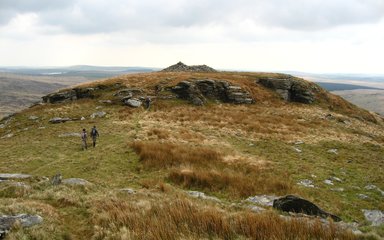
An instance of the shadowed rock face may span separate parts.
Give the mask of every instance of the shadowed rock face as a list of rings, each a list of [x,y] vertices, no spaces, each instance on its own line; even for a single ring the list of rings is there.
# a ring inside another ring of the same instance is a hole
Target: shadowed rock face
[[[283,99],[287,101],[298,102],[309,104],[315,100],[314,97],[313,89],[311,89],[302,82],[291,77],[285,78],[264,78],[259,80],[260,84],[277,92]]]
[[[50,94],[42,97],[43,98],[43,102],[48,103],[56,103],[68,101],[71,101],[84,98],[95,98],[94,93],[95,89],[93,88],[74,88],[76,89],[72,89],[65,91]]]
[[[303,213],[309,215],[318,216],[324,218],[330,217],[335,221],[341,221],[341,218],[332,214],[328,213],[321,209],[313,203],[307,200],[291,195],[287,195],[287,196],[274,200],[273,204],[273,208],[277,209],[278,210],[286,212]]]
[[[178,64],[173,65],[162,70],[160,71],[165,72],[217,72],[216,70],[206,65],[202,65],[188,66],[181,62],[176,63]]]
[[[184,99],[189,100],[192,104],[200,106],[204,104],[208,99],[214,99],[226,102],[238,104],[250,104],[254,102],[249,92],[243,89],[239,86],[231,85],[229,82],[221,80],[201,79],[191,79],[193,80],[183,81],[174,86],[171,90],[179,96],[177,97]]]

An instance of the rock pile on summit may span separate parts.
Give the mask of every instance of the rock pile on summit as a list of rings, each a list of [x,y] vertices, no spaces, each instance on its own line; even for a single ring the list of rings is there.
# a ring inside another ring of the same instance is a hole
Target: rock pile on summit
[[[200,65],[188,66],[181,62],[176,63],[178,64],[173,65],[162,70],[162,72],[217,72],[216,70],[206,65]]]

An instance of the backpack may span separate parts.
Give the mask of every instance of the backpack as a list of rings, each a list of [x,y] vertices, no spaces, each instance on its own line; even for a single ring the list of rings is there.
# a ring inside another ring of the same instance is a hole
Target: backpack
[[[93,137],[97,136],[97,130],[94,128],[92,128],[91,133],[92,138]]]

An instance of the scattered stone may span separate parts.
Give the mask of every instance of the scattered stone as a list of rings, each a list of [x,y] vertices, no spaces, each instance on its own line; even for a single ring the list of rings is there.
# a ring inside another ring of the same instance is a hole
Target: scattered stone
[[[304,142],[300,140],[298,141],[297,141],[293,144],[298,145],[304,144]]]
[[[195,191],[188,191],[187,194],[191,196],[191,197],[204,199],[205,200],[209,200],[217,202],[221,202],[218,198],[210,196],[204,195],[206,194],[201,192]]]
[[[81,133],[74,132],[72,133],[64,133],[57,136],[61,138],[66,137],[81,137]]]
[[[37,128],[39,129],[46,129],[46,127],[42,126],[40,127]]]
[[[342,182],[342,180],[340,178],[332,176],[331,178],[330,176],[330,179],[338,182]]]
[[[0,127],[1,129],[5,127],[5,125],[4,124],[0,124]]]
[[[357,195],[359,198],[364,200],[369,199],[369,196],[368,196],[364,194],[357,194]]]
[[[250,209],[251,211],[256,213],[260,213],[264,211],[266,211],[266,209],[258,206],[251,206]]]
[[[35,120],[39,119],[39,117],[35,116],[29,116],[28,119],[31,120]]]
[[[306,179],[302,180],[301,180],[296,184],[306,187],[314,188],[315,187],[312,180]]]
[[[0,173],[0,178],[1,180],[18,179],[25,179],[33,177],[31,176],[33,175],[24,174],[12,173],[14,174],[6,173]]]
[[[336,149],[330,149],[326,152],[334,154],[338,154],[338,150]]]
[[[228,82],[223,80],[199,79],[191,79],[189,80],[181,81],[175,86],[171,88],[171,91],[175,93],[179,98],[184,99],[189,101],[193,104],[199,106],[203,105],[208,99],[215,100],[219,100],[223,102],[233,103],[238,104],[250,104],[254,102],[254,101],[250,93],[239,86],[232,85]]]
[[[91,118],[93,119],[97,117],[101,118],[105,116],[106,114],[106,112],[100,111],[101,112],[96,112],[90,115]]]
[[[136,99],[128,99],[124,101],[124,104],[129,106],[132,107],[137,108],[141,106],[142,104],[142,102],[140,100]]]
[[[101,103],[106,104],[110,104],[113,102],[110,100],[100,100],[97,102]]]
[[[216,70],[206,65],[202,65],[188,66],[181,62],[178,62],[177,64],[170,66],[160,71],[165,72],[217,72]]]
[[[1,137],[1,139],[10,138],[14,136],[14,134],[12,133],[8,133],[10,134],[7,134]]]
[[[41,216],[37,215],[24,214],[20,214],[18,215],[12,216],[4,215],[0,216],[0,239],[1,239],[6,236],[5,235],[12,227],[16,222],[19,222],[20,226],[25,228],[27,227],[31,227],[35,225],[41,224],[43,222],[43,218]]]
[[[59,172],[58,174],[54,175],[51,179],[50,181],[52,185],[58,185],[62,183],[62,176]]]
[[[305,199],[295,196],[291,195],[287,195],[287,196],[277,199],[276,198],[273,202],[273,208],[274,208],[281,211],[288,212],[299,213],[303,213],[308,215],[317,216],[324,218],[330,217],[335,221],[342,221],[339,217],[324,211],[317,206],[313,203]]]
[[[342,187],[338,188],[332,188],[331,191],[340,192],[344,192],[344,188],[340,188]]]
[[[98,110],[104,108],[102,106],[98,106],[94,109]]]
[[[55,117],[49,120],[49,122],[53,124],[64,123],[68,121],[70,121],[73,119],[67,118]]]
[[[377,189],[377,186],[372,184],[368,184],[370,185],[366,185],[364,188],[367,190],[373,190]]]
[[[313,174],[311,174],[312,179],[313,178],[317,178],[317,176]]]
[[[136,191],[130,188],[124,188],[119,190],[128,194],[135,194],[136,192]]]
[[[83,117],[80,117],[82,118],[79,120],[83,121],[87,118]]]
[[[367,221],[371,222],[372,227],[373,226],[377,226],[384,225],[384,212],[379,210],[367,210],[363,209],[362,211],[363,211],[365,218]]]
[[[63,179],[62,182],[63,184],[70,185],[91,185],[91,183],[86,180],[79,178],[69,178],[67,179]]]
[[[324,183],[328,185],[334,185],[333,181],[329,179],[325,179],[327,180],[324,180]]]
[[[302,150],[296,147],[293,147],[293,148],[297,153],[301,153],[302,151]]]
[[[273,195],[258,195],[256,196],[250,197],[245,200],[249,202],[250,202],[264,206],[272,206],[275,199],[279,198],[278,197]]]

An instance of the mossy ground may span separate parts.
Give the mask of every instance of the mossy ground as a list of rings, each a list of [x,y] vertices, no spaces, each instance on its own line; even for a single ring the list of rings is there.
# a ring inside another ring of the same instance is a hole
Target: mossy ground
[[[5,183],[0,183],[0,213],[9,214],[23,211],[40,214],[45,218],[44,225],[29,229],[16,229],[8,238],[15,239],[20,237],[40,239],[98,239],[123,239],[138,238],[137,231],[142,231],[141,227],[125,229],[123,220],[116,216],[111,216],[107,207],[101,215],[94,208],[99,204],[119,204],[116,209],[144,209],[187,198],[200,208],[207,204],[231,216],[235,214],[252,214],[240,207],[246,197],[258,194],[297,194],[314,202],[324,209],[338,215],[347,222],[356,221],[364,223],[362,209],[384,209],[383,197],[379,191],[365,189],[366,185],[373,184],[384,190],[384,130],[381,122],[375,123],[355,117],[362,110],[332,111],[322,103],[307,105],[282,102],[272,91],[254,85],[255,74],[215,74],[205,75],[192,73],[193,77],[212,77],[228,79],[247,87],[257,100],[255,104],[246,106],[211,102],[203,107],[195,107],[185,101],[174,99],[156,99],[150,111],[129,108],[118,103],[108,104],[98,103],[99,99],[113,99],[114,90],[99,90],[97,99],[86,99],[60,104],[48,104],[27,109],[15,115],[5,128],[0,129],[0,137],[12,132],[13,137],[0,139],[0,173],[25,173],[40,177],[61,173],[64,178],[83,178],[94,184],[87,187],[52,186],[40,179],[28,179],[31,189],[14,189]],[[128,86],[144,88],[150,96],[156,84],[171,85],[191,75],[185,74],[163,74],[158,73],[126,76],[110,80],[106,85],[121,82]],[[83,127],[89,131],[93,124],[97,126],[100,136],[96,147],[83,151],[78,137],[59,137],[60,134],[80,132]],[[219,205],[192,200],[185,196],[182,190],[199,190],[223,200]],[[171,164],[167,162],[147,165],[146,154],[157,144],[170,149],[159,148],[150,161],[167,161],[160,154],[173,152],[177,163]],[[191,239],[208,237],[224,238],[214,230],[207,235],[180,227]],[[83,116],[87,119],[51,125],[48,120],[53,117],[64,117],[79,118]],[[196,155],[196,151],[214,151],[221,155],[215,161]],[[297,182],[304,179],[314,180],[315,188],[298,187]],[[244,232],[232,228],[227,238],[246,238]],[[140,194],[130,196],[118,190],[127,187],[136,189]],[[91,119],[89,115],[98,111],[104,111],[108,114],[102,118]],[[341,178],[341,182],[335,181],[333,187],[322,182],[331,177]],[[138,153],[133,143],[141,144],[146,150],[143,155]],[[176,158],[181,152],[188,157],[181,159]],[[31,115],[38,116],[39,120],[28,120]],[[362,199],[357,194],[365,194],[370,198]],[[383,229],[377,228],[373,230],[383,235]],[[332,114],[335,119],[326,119],[327,114]],[[331,190],[336,188],[344,188],[342,192]],[[158,237],[162,230],[149,237]],[[337,149],[337,154],[327,151],[331,149]],[[151,216],[150,212],[137,215]],[[296,145],[297,140],[303,140],[302,144]],[[170,92],[162,92],[166,97]],[[175,239],[184,238],[180,234]],[[224,184],[216,181],[221,178]],[[362,229],[372,230],[369,226]]]

